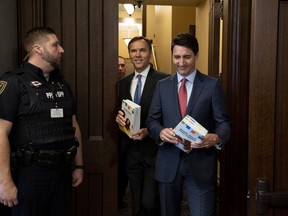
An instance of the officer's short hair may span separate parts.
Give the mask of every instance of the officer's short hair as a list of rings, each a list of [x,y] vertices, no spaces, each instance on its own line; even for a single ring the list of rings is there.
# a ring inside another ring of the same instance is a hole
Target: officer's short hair
[[[24,48],[27,53],[29,53],[31,50],[33,45],[37,42],[41,43],[46,41],[47,37],[47,35],[55,34],[56,35],[55,31],[52,28],[48,27],[35,27],[27,32],[26,37],[24,43]]]

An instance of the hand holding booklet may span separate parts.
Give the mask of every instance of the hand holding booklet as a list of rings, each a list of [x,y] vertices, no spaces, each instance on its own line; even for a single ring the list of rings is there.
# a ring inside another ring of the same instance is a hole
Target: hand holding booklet
[[[120,130],[121,130],[125,133],[131,138],[132,138],[132,133],[140,129],[140,120],[141,110],[141,106],[128,99],[123,99],[122,102],[121,108],[124,113],[125,121],[125,126],[119,126]]]
[[[186,115],[179,123],[174,129],[175,134],[180,137],[180,139],[184,140],[184,142],[191,142],[193,143],[201,141],[208,132],[209,131],[205,128],[189,115]],[[185,148],[185,146],[181,143],[176,144],[176,148],[177,147],[183,151],[187,153],[188,153],[192,150],[190,149]]]

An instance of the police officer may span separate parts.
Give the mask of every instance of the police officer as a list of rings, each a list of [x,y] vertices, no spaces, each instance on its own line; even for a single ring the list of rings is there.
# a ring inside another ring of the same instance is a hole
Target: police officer
[[[58,70],[64,50],[60,44],[54,30],[48,27],[38,27],[32,29],[28,32],[24,45],[28,55],[28,61],[24,61],[21,67],[4,74],[0,80],[0,202],[5,205],[11,207],[12,215],[31,216],[63,216],[68,215],[70,205],[71,189],[78,186],[83,180],[83,166],[81,132],[76,118],[73,98],[69,86],[63,79]]]

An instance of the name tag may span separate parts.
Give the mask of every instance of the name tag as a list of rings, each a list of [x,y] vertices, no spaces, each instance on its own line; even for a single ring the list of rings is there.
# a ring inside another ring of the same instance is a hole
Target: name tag
[[[52,108],[50,111],[50,117],[53,118],[63,118],[64,116],[64,112],[62,108]]]

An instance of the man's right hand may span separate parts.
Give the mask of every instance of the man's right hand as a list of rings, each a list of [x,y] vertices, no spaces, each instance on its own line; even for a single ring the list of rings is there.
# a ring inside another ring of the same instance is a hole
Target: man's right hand
[[[116,118],[116,122],[121,126],[125,126],[126,123],[125,122],[124,112],[121,110],[119,110],[117,115]]]
[[[174,144],[180,143],[179,142],[179,141],[175,133],[174,132],[173,128],[163,128],[165,129],[161,130],[160,135],[161,140],[164,142],[168,142]]]
[[[14,181],[10,181],[8,182],[0,183],[0,202],[5,205],[11,207],[12,207],[18,204],[17,192],[18,192],[17,188],[13,182]]]

